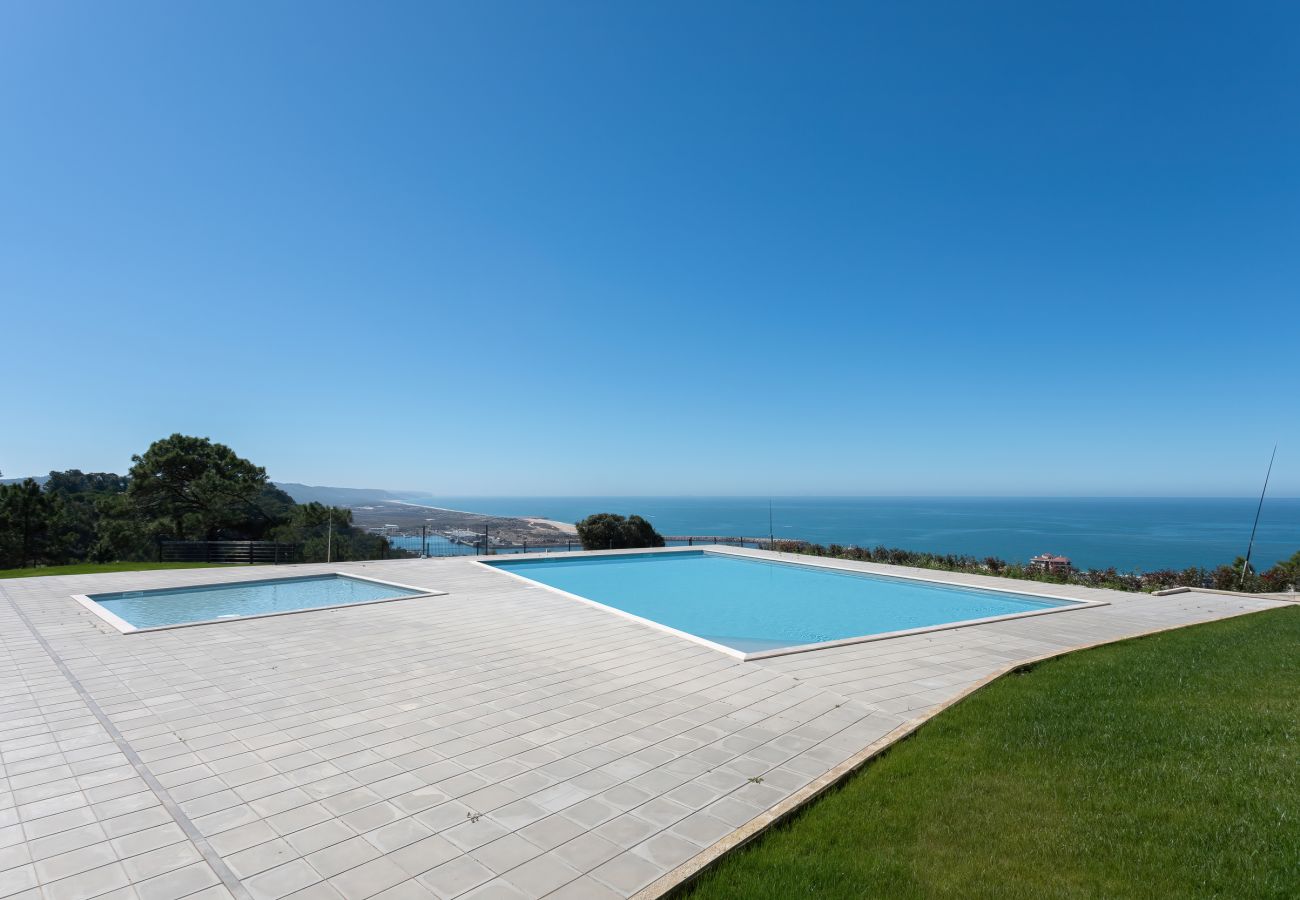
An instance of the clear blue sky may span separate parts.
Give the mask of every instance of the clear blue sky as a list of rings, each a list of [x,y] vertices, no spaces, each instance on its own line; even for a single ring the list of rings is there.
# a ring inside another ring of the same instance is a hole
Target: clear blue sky
[[[3,330],[0,468],[7,477],[69,467],[123,471],[151,440],[177,430],[225,441],[282,480],[469,494],[1252,494],[1277,439],[1276,492],[1300,495],[1300,7],[1281,3],[429,3],[67,3],[33,0],[0,6],[0,326]]]

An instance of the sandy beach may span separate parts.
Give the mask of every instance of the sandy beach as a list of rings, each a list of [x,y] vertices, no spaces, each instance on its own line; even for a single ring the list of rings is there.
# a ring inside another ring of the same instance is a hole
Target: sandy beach
[[[574,524],[549,519],[534,517],[523,517],[523,520],[535,525],[544,526],[549,526],[571,535],[577,535],[577,530]]]
[[[535,526],[548,527],[573,535],[577,535],[577,530],[574,524],[538,517],[520,516],[518,517],[509,517]],[[427,509],[493,519],[506,517],[493,516],[469,510],[461,510],[414,503],[407,501],[389,501],[400,505],[414,507],[420,509]]]

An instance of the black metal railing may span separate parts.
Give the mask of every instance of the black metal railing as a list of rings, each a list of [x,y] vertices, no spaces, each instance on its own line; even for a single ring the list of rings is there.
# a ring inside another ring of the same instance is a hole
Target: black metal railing
[[[385,535],[391,547],[421,556],[438,557],[563,552],[579,551],[583,549],[581,542],[575,537],[569,540],[532,542],[501,539],[490,532],[437,532],[427,529],[399,531]],[[735,536],[685,535],[666,535],[665,546],[697,546],[717,544],[758,549],[766,549],[770,543],[769,538]]]
[[[565,552],[582,550],[581,542],[575,538],[564,541],[534,542],[514,542],[501,539],[489,533],[437,533],[427,530],[392,533],[386,535],[390,547],[423,556],[433,557],[468,556],[491,554],[535,552]]]
[[[581,551],[584,547],[576,537],[563,541],[509,541],[488,533],[451,532],[445,533],[424,529],[419,531],[406,531],[384,535],[391,549],[418,556],[438,557],[567,552]],[[163,540],[158,543],[158,561],[163,562],[208,562],[216,564],[288,564],[302,561],[301,544],[266,541],[189,541]],[[765,549],[770,545],[767,538],[714,535],[666,535],[666,546],[698,546],[714,544]]]
[[[685,536],[664,536],[666,544],[672,546],[688,546],[713,544],[746,547],[757,549],[766,548],[770,542],[768,538],[725,536],[715,536],[687,535]]]
[[[198,562],[248,564],[275,564],[292,563],[298,561],[302,548],[299,544],[265,541],[185,541],[165,540],[159,542],[159,562]]]

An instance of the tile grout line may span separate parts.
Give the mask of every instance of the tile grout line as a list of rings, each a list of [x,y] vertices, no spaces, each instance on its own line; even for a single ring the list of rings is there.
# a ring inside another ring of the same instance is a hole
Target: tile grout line
[[[907,643],[887,653],[829,655],[827,664],[796,666],[716,664],[716,654],[704,647],[683,648],[665,638],[651,642],[630,631],[626,625],[555,614],[549,603],[534,603],[538,598],[493,589],[451,605],[455,617],[415,604],[405,613],[389,605],[381,622],[361,622],[356,616],[309,629],[271,621],[252,629],[214,627],[211,634],[124,641],[102,628],[87,634],[82,616],[64,603],[63,585],[75,582],[50,579],[50,586],[17,584],[8,602],[31,607],[56,640],[67,635],[71,663],[87,673],[87,690],[106,700],[99,708],[122,717],[144,703],[171,733],[188,723],[208,749],[230,744],[217,758],[250,752],[301,787],[293,773],[307,769],[317,753],[352,774],[367,770],[357,781],[378,791],[380,775],[360,753],[372,751],[408,771],[419,771],[428,759],[401,757],[452,742],[444,760],[456,760],[542,730],[545,743],[534,748],[512,742],[499,762],[551,745],[562,753],[557,761],[535,756],[527,762],[528,771],[571,757],[589,771],[602,770],[612,746],[623,756],[638,757],[640,744],[626,739],[649,739],[646,749],[677,737],[664,726],[702,725],[717,719],[695,719],[695,712],[725,718],[735,708],[762,710],[767,719],[741,719],[740,736],[750,727],[772,727],[758,742],[800,759],[800,783],[810,784],[808,772],[821,772],[876,732],[876,724],[844,725],[839,712],[818,708],[818,696],[851,698],[867,709],[876,706],[836,687],[863,658],[888,660],[889,679],[904,671],[915,686],[890,720],[911,715],[913,696],[928,707],[973,678],[982,678],[1018,656],[1064,645],[1067,639],[1115,640],[1120,632],[1212,613],[1220,604],[1180,601],[1163,613],[1151,602],[1137,602],[1112,616],[1090,618],[1086,627],[1066,629],[1042,626],[992,629],[952,639]],[[76,707],[77,719],[86,723],[87,697],[66,693],[73,682],[63,669],[57,676],[44,661],[56,661],[48,644],[30,642],[15,630],[19,685],[45,695],[53,705],[38,710],[48,724],[55,722],[55,711]],[[173,776],[175,752],[154,741],[155,728],[123,719],[141,747],[137,754],[151,753],[146,764],[187,799],[193,822],[232,806],[193,806],[190,785],[199,785],[196,775]],[[672,751],[692,763],[684,771],[691,781],[700,780],[700,763],[716,768],[751,759],[744,743],[728,748],[732,759],[720,764],[707,747],[728,741],[729,734],[704,734],[688,728],[705,743],[690,749]],[[745,811],[714,806],[720,798],[684,801],[688,810],[708,813],[728,823]],[[957,666],[953,681],[933,690],[928,686],[930,658]],[[581,777],[560,765],[555,785],[511,788],[524,799]],[[277,731],[312,755],[305,758],[294,752],[267,754]],[[448,577],[456,592],[472,593],[485,579],[467,573]],[[777,685],[788,677],[809,690],[788,703],[776,702],[788,690]],[[673,784],[636,783],[655,797],[675,796]],[[179,576],[175,573],[143,573],[131,576],[144,585]],[[244,583],[253,573],[226,570],[219,575],[223,583]],[[479,755],[463,763],[468,775],[493,765]],[[752,805],[759,808],[790,787],[773,785]],[[446,794],[458,801],[480,789],[468,783]],[[581,789],[588,800],[613,789],[588,783]],[[408,818],[418,818],[426,806],[397,804]],[[511,881],[513,869],[496,875],[503,885],[520,884],[527,871]],[[270,796],[280,795],[296,809],[305,805],[286,790],[276,789]],[[446,628],[446,641],[429,642],[428,627]],[[356,810],[397,800],[385,791]],[[560,822],[573,803],[538,819]],[[675,823],[650,820],[659,831],[673,837]],[[278,674],[266,671],[265,654],[279,656]],[[807,670],[830,672],[828,686],[809,676]],[[836,753],[813,757],[809,752],[820,743]],[[767,768],[782,764],[766,753],[756,759]],[[845,685],[860,696],[872,686],[869,678],[861,686]],[[778,748],[778,739],[801,734],[804,738]],[[21,671],[24,660],[39,673],[30,679]],[[444,729],[450,736],[428,744],[425,739]],[[626,770],[614,775],[625,784],[637,779]],[[503,617],[520,623],[512,632],[501,627]],[[474,565],[455,562],[443,566],[446,572]],[[219,782],[244,765],[222,768]],[[196,581],[217,574],[208,570],[187,577]],[[695,844],[703,835],[683,832],[684,840]],[[633,851],[632,843],[617,842],[625,855]],[[637,811],[605,798],[616,810]],[[491,818],[496,812],[489,801],[482,810]],[[599,829],[571,820],[589,834]],[[257,878],[246,878],[244,884],[256,891]],[[595,757],[583,758],[583,751],[604,750]],[[584,873],[600,882],[596,867]],[[420,777],[430,787],[442,779]],[[505,826],[529,839],[522,827]],[[205,763],[213,763],[207,753],[196,751]],[[746,673],[746,669],[763,670],[764,677]],[[253,810],[263,822],[270,818],[259,809]],[[533,727],[516,731],[525,719]],[[732,789],[705,785],[724,794]],[[486,789],[501,780],[491,775]],[[470,850],[459,857],[477,859]],[[37,630],[24,615],[30,632]]]
[[[237,900],[252,900],[252,896],[183,811],[165,788],[149,770],[143,761],[54,649],[37,629],[22,609],[8,594],[1,584],[0,593],[36,641],[74,689],[135,770],[196,848],[220,880]]]
[[[713,844],[631,895],[630,900],[662,900],[687,885],[725,856],[750,843],[816,800],[824,793],[853,775],[887,750],[963,700],[1015,671],[1096,648],[1147,638],[1169,632],[1267,611],[1266,607],[1262,609],[1237,609],[1218,619],[1172,625],[1060,647],[1029,658],[1008,661],[996,670],[971,683],[944,701],[925,708],[895,728]]]

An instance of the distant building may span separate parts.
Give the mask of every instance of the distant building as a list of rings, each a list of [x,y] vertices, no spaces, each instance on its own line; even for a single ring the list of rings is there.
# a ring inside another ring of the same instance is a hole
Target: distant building
[[[1034,557],[1030,561],[1030,567],[1038,570],[1056,574],[1068,574],[1072,569],[1071,560],[1067,557],[1045,553]]]

